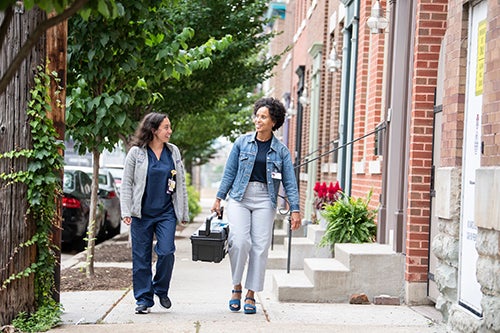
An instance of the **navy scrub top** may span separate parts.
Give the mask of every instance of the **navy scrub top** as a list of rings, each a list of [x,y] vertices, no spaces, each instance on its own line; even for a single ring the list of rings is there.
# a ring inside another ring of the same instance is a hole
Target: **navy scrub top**
[[[143,217],[157,218],[167,215],[167,212],[173,209],[172,199],[171,195],[167,193],[168,179],[172,177],[171,171],[175,169],[171,151],[164,145],[159,161],[151,149],[147,146],[148,156],[148,168],[145,192],[143,196],[142,209],[142,213]]]

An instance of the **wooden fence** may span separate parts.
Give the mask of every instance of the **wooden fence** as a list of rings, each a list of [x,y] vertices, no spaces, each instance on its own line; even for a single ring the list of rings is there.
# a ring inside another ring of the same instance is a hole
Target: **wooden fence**
[[[36,258],[36,247],[23,248],[19,249],[18,245],[29,239],[35,233],[35,223],[26,218],[27,203],[26,198],[26,187],[22,184],[10,184],[0,181],[0,280],[2,284],[10,275],[21,271],[30,265]],[[33,79],[38,65],[43,65],[45,60],[45,42],[42,38],[31,51],[30,55],[24,61],[4,93],[0,95],[0,152],[4,152],[22,148],[30,148],[32,143],[26,113],[27,102],[29,98],[29,93],[34,84]],[[40,22],[45,19],[45,13],[36,9],[20,13],[15,13],[0,51],[0,75],[3,75],[12,59],[19,51],[22,45]],[[34,281],[33,276],[16,280],[0,290],[0,326],[10,323],[17,314],[22,311],[30,312],[35,309],[34,288]],[[0,173],[9,173],[13,171],[25,170],[27,164],[25,160],[19,159],[9,160],[0,158]],[[4,20],[4,15],[0,12],[0,22]]]

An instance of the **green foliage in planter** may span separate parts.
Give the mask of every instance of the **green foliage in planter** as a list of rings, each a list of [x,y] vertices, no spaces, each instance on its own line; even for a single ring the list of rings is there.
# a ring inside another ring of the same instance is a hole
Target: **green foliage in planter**
[[[350,197],[342,193],[341,197],[333,204],[324,206],[322,213],[328,224],[325,232],[318,246],[332,246],[336,243],[359,243],[374,242],[376,235],[376,227],[375,218],[377,211],[376,209],[371,209],[368,207],[372,194],[370,190],[366,199]]]

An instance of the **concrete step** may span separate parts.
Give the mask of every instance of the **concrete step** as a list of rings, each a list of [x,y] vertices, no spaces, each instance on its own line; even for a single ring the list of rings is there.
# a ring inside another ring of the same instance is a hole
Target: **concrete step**
[[[296,302],[294,301],[308,302],[303,299],[309,299],[314,290],[314,286],[308,278],[307,278],[302,270],[289,271],[290,273],[281,270],[273,273],[273,288],[274,294],[279,301],[284,302]],[[313,302],[314,300],[309,301]]]
[[[306,258],[312,258],[316,257],[323,258],[331,258],[332,254],[329,247],[319,247],[318,245],[325,230],[318,225],[308,224],[310,225],[305,226],[307,235],[306,237],[302,237],[295,235],[292,236],[291,244],[290,269],[303,269],[303,260]],[[275,230],[275,239],[273,245],[273,251],[270,251],[267,268],[270,269],[285,269],[286,267],[289,241],[288,234],[285,230]]]
[[[334,257],[344,265],[350,268],[350,270],[363,272],[368,271],[373,266],[382,267],[389,270],[393,267],[397,267],[400,263],[402,259],[402,256],[393,251],[391,245],[386,244],[370,243],[352,244],[354,243],[337,243],[334,248]]]
[[[273,244],[276,245],[281,245],[284,243],[284,239],[287,237],[288,237],[287,231],[282,229],[275,229],[273,232]]]
[[[310,240],[304,237],[296,237],[292,238],[290,258],[290,269],[296,270],[297,269],[303,269],[304,265],[304,259],[317,257],[324,258],[331,258],[331,251],[327,248],[320,248]],[[267,269],[285,269],[288,255],[288,246],[289,242],[288,238],[284,238],[284,244],[280,245],[275,244],[272,251],[269,251]]]
[[[321,280],[328,279],[330,283],[321,283],[324,285],[329,285],[334,282],[331,278],[333,276],[332,272],[338,272],[334,275],[340,285],[345,285],[345,281],[348,277],[349,270],[334,259],[322,258],[308,258],[306,261],[312,260],[321,265],[321,269],[315,271],[313,281],[304,271],[298,270],[294,270],[287,274],[286,271],[275,272],[273,276],[273,290],[276,297],[279,301],[286,302],[298,302],[343,303],[348,302],[350,295],[344,288],[335,288],[319,287],[313,282],[320,282]]]
[[[341,286],[346,284],[350,271],[348,267],[347,267],[337,260],[333,258],[306,258],[304,261],[304,272],[307,278],[319,289],[328,288],[335,286]]]
[[[305,236],[315,244],[319,244],[324,234],[325,230],[323,227],[318,224],[311,224],[307,225],[307,236]]]
[[[328,247],[319,247],[317,243],[315,243],[308,238],[292,238],[291,245],[291,255],[293,264],[292,265],[292,269],[302,269],[304,266],[304,259],[309,258],[332,258],[332,253]],[[285,238],[283,246],[287,250],[289,242],[288,238]]]
[[[283,247],[283,245],[278,245],[274,247],[274,249],[269,251],[268,255],[268,259],[266,267],[268,269],[286,269],[287,265],[287,253]]]
[[[303,276],[297,272],[293,273],[301,277],[296,281],[290,281],[289,277],[278,274],[274,275],[276,289],[275,293],[278,299],[285,301],[308,302],[332,302],[337,303],[348,302],[351,295],[358,293],[365,293],[369,299],[382,294],[397,297],[404,297],[404,255],[393,252],[391,246],[375,243],[367,244],[335,244],[335,258],[324,258],[312,257],[304,258],[304,265]],[[304,293],[307,288],[308,294]],[[310,284],[314,285],[312,290]]]

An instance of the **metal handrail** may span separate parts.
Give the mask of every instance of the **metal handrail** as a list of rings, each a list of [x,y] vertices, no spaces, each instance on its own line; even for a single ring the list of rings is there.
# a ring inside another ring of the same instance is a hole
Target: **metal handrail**
[[[305,160],[305,157],[307,157],[313,154],[319,150],[319,149],[316,150],[308,154],[302,159],[306,162],[304,162],[298,165],[294,166],[294,168],[300,168],[300,167],[308,164],[313,161],[337,151],[338,150],[352,144],[365,138],[369,136],[377,133],[382,130],[386,129],[386,123],[384,123],[381,127],[377,128],[373,131],[353,140],[342,145],[334,148],[314,158],[309,160],[309,159]],[[333,141],[332,141],[327,144],[333,143]]]

